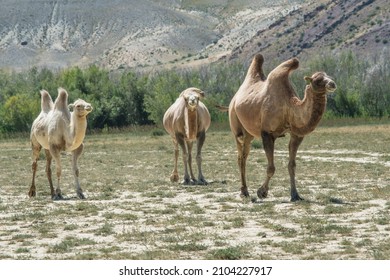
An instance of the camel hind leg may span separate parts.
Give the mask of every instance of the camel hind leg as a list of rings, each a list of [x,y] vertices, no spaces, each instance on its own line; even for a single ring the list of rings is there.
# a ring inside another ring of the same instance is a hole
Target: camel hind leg
[[[246,162],[249,155],[251,142],[252,141],[254,137],[249,134],[245,131],[244,132],[239,134],[234,138],[236,138],[237,152],[238,150],[237,156],[237,160],[240,171],[241,179],[241,196],[245,197],[249,197],[249,194],[246,181]]]
[[[77,196],[81,199],[85,199],[85,197],[79,183],[79,176],[78,159],[82,153],[83,149],[83,144],[81,144],[77,149],[72,152],[72,164],[73,172],[75,183],[76,190]]]
[[[199,133],[197,139],[197,154],[196,158],[198,170],[198,184],[207,185],[208,183],[205,179],[203,175],[201,166],[202,162],[202,158],[201,153],[202,148],[205,141],[206,135],[205,131],[203,131]]]
[[[56,170],[57,182],[57,186],[54,192],[54,195],[52,195],[52,199],[55,200],[59,200],[63,199],[63,197],[61,193],[60,184],[62,171],[60,149],[55,145],[50,145],[50,153],[54,159],[56,164]]]
[[[55,193],[52,180],[52,174],[51,167],[52,157],[49,150],[45,149],[46,161],[46,173],[48,180],[50,188],[52,198],[55,194]]]
[[[183,184],[187,185],[191,183],[190,176],[188,172],[188,153],[186,145],[184,138],[184,136],[180,134],[176,134],[176,140],[177,142],[180,146],[182,150],[183,156],[184,174],[184,179],[182,183]]]
[[[266,156],[268,161],[267,174],[265,181],[262,186],[258,189],[257,194],[259,198],[266,198],[268,194],[269,186],[269,182],[274,174],[275,173],[274,158],[274,148],[275,138],[270,133],[266,132],[263,131],[261,135],[262,137],[263,145]]]
[[[36,191],[35,180],[38,162],[39,156],[42,146],[33,139],[32,140],[32,180],[30,188],[28,193],[29,197],[35,197],[36,195]]]
[[[289,161],[288,168],[290,177],[291,193],[291,200],[292,202],[296,201],[303,200],[303,198],[299,196],[298,192],[296,188],[295,175],[296,163],[295,158],[296,160],[297,151],[299,147],[303,140],[303,137],[299,137],[295,135],[292,134],[290,139],[289,146]]]
[[[173,182],[178,182],[179,180],[178,169],[178,165],[179,149],[177,141],[176,142],[173,138],[174,150],[174,168],[170,176],[170,181]]]
[[[196,184],[197,182],[197,181],[193,173],[192,164],[192,154],[193,142],[191,141],[186,141],[187,150],[188,154],[188,164],[190,176],[191,181],[189,182],[192,184]]]

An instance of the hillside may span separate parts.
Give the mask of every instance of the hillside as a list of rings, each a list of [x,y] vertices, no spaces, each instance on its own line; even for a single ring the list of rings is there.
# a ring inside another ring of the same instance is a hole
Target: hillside
[[[345,50],[350,50],[359,55],[375,57],[385,49],[390,47],[390,7],[387,0],[368,0],[364,1],[354,0],[333,0],[329,1],[318,1],[304,5],[275,22],[267,28],[259,30],[257,34],[241,46],[234,49],[226,58],[230,60],[238,59],[243,60],[248,60],[257,52],[266,53],[268,57],[289,58],[295,56],[303,58],[317,54],[330,53],[336,53]]]
[[[249,60],[257,51],[265,52],[268,56],[279,57],[304,56],[324,49],[337,51],[348,48],[361,53],[368,52],[380,52],[383,47],[388,45],[387,39],[390,35],[389,8],[385,0],[347,1],[333,1],[323,0],[314,2],[305,0],[275,1],[240,0],[236,1],[222,0],[155,0],[137,1],[115,0],[111,1],[95,0],[78,1],[74,0],[53,1],[3,0],[0,12],[0,68],[18,71],[36,66],[48,67],[53,69],[76,65],[83,67],[93,63],[109,69],[135,68],[146,69],[162,67],[189,66],[216,61],[222,59],[235,60]]]

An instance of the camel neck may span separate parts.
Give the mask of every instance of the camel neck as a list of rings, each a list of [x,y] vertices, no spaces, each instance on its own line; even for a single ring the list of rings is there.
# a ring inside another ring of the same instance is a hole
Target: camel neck
[[[67,148],[69,149],[67,150],[72,150],[77,148],[80,146],[84,139],[87,126],[87,122],[86,117],[78,117],[73,111],[71,114],[71,119],[70,126],[71,136],[73,140],[71,146]]]
[[[185,124],[186,140],[190,140],[191,141],[196,140],[198,124],[197,118],[198,118],[197,114],[197,110],[189,110],[187,107],[185,110]]]
[[[294,115],[294,120],[291,124],[291,132],[299,136],[304,136],[312,132],[316,127],[320,121],[325,111],[326,107],[326,92],[315,92],[309,84],[305,90],[305,98],[301,101],[295,96],[292,101],[294,109],[293,113]]]

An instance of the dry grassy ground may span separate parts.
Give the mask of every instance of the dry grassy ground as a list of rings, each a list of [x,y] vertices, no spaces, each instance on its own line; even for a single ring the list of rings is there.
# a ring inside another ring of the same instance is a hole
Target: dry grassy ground
[[[390,164],[390,125],[369,125],[331,128],[319,128],[304,140],[297,158],[297,171],[298,189],[306,201],[295,203],[289,203],[288,157],[287,153],[288,137],[278,139],[276,146],[276,173],[271,182],[269,197],[262,201],[243,201],[239,196],[239,178],[234,141],[229,131],[214,130],[208,133],[203,153],[204,174],[211,184],[207,186],[184,186],[168,181],[173,165],[172,145],[168,135],[153,136],[151,132],[131,132],[112,134],[86,135],[85,151],[80,161],[81,183],[87,199],[82,201],[77,199],[70,170],[70,156],[63,154],[63,192],[66,200],[52,202],[44,170],[44,160],[40,161],[37,179],[37,198],[29,199],[27,195],[31,177],[30,149],[28,139],[1,140],[0,183],[0,259],[390,259],[390,177],[388,172]],[[258,141],[254,143],[248,163],[248,184],[253,198],[264,177],[266,160]]]

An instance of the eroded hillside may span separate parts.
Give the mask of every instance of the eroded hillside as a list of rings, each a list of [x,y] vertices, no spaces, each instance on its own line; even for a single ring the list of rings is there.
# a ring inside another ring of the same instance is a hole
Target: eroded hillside
[[[234,1],[222,0],[202,1],[184,0],[156,0],[136,1],[116,0],[112,1],[94,0],[81,1],[71,0],[53,1],[3,0],[0,12],[0,68],[12,70],[20,70],[38,66],[53,68],[59,68],[76,65],[85,66],[93,63],[109,69],[133,68],[144,69],[159,67],[193,66],[222,59],[248,61],[256,52],[264,52],[267,56],[280,59],[295,56],[302,57],[324,51],[330,52],[351,49],[356,52],[373,54],[378,53],[389,44],[390,33],[389,8],[386,0],[347,1],[343,0],[323,0],[314,2],[305,0],[275,1],[238,0]]]
[[[168,65],[179,65],[190,61],[206,59],[214,60],[229,52],[251,38],[259,28],[264,28],[281,16],[295,8],[295,4],[282,5],[282,1],[273,1],[272,6],[266,1],[243,0],[239,1],[186,1],[164,0],[128,1],[124,0],[106,1],[98,0],[76,1],[51,1],[3,0],[0,19],[0,68],[23,69],[35,66],[43,66],[54,68],[75,65],[85,66],[91,63],[95,63],[111,69],[130,67],[144,68],[149,66]]]

